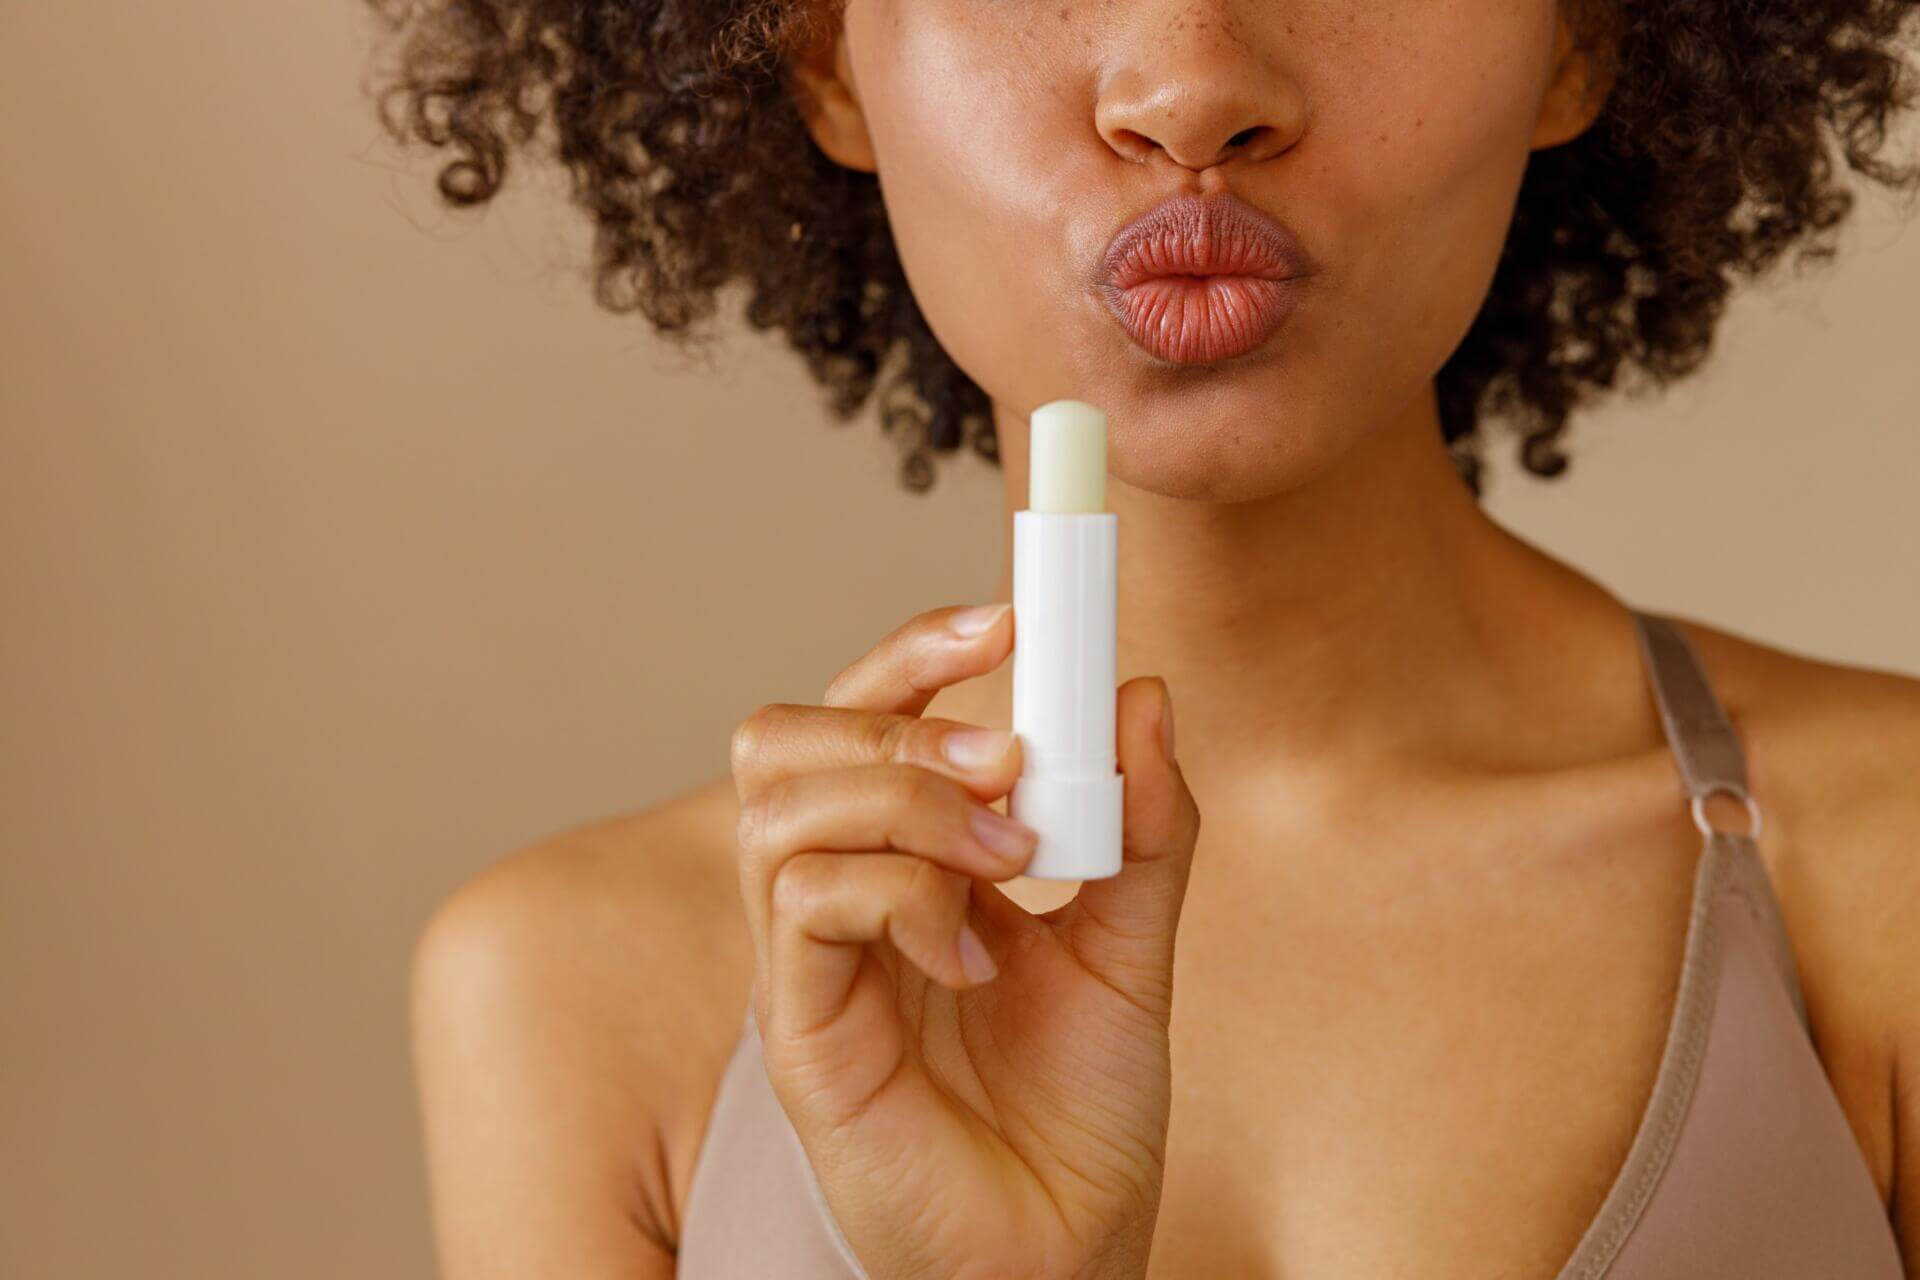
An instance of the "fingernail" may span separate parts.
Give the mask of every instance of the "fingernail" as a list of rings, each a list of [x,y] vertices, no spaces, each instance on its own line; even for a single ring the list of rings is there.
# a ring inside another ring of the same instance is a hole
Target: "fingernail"
[[[966,728],[947,733],[942,742],[942,751],[945,758],[955,765],[969,769],[985,769],[997,763],[1005,756],[1013,737],[1009,731],[978,728]]]
[[[957,634],[967,637],[977,636],[988,629],[1011,607],[1010,602],[998,602],[967,607],[951,614],[949,618],[949,626]]]
[[[1163,684],[1160,732],[1160,741],[1165,759],[1170,763],[1175,760],[1173,712],[1170,695]]]
[[[972,982],[984,982],[997,975],[997,967],[982,941],[969,924],[963,923],[958,936],[958,951],[963,971]]]
[[[1008,859],[1021,859],[1031,852],[1037,843],[1037,833],[1024,824],[988,808],[976,807],[970,815],[970,823],[975,836],[989,849]]]

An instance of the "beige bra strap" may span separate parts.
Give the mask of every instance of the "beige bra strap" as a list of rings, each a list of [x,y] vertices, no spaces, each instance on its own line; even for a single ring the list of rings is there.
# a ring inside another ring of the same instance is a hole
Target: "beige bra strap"
[[[1656,613],[1633,609],[1645,663],[1651,678],[1664,732],[1675,757],[1696,824],[1705,834],[1710,829],[1703,810],[1706,797],[1717,791],[1727,792],[1747,805],[1750,836],[1759,836],[1760,811],[1749,791],[1745,755],[1737,735],[1706,676],[1696,650],[1672,618]]]

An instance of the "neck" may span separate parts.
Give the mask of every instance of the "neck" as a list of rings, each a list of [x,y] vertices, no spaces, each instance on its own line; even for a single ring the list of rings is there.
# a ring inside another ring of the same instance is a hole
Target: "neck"
[[[1503,530],[1482,511],[1447,457],[1432,396],[1427,395],[1306,485],[1265,498],[1227,503],[1170,498],[1109,478],[1108,508],[1119,515],[1118,679],[1151,673],[1165,677],[1175,702],[1183,760],[1215,761],[1219,771],[1238,772],[1236,761],[1322,771],[1356,760],[1463,758],[1514,749],[1514,718],[1500,711],[1525,707],[1527,662],[1550,615],[1565,615],[1569,595],[1618,612],[1610,596]],[[1027,505],[1027,422],[996,407],[1006,500],[1003,559],[995,599],[1012,599],[1012,512]],[[1010,705],[1010,661],[982,683],[980,706]],[[1567,679],[1565,653],[1550,658],[1551,678]],[[1557,612],[1544,598],[1552,591],[1561,594]]]

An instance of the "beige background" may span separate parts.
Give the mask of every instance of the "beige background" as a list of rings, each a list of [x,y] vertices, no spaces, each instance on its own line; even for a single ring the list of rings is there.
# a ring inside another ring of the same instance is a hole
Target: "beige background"
[[[643,804],[725,769],[727,731],[762,700],[812,698],[834,670],[912,610],[985,596],[995,566],[995,484],[971,459],[924,500],[902,492],[872,418],[834,430],[799,371],[767,338],[739,336],[708,370],[683,368],[638,322],[595,312],[579,275],[581,236],[549,181],[525,182],[488,218],[442,214],[428,195],[425,165],[385,148],[357,88],[372,32],[355,4],[108,4],[0,6],[0,1095],[0,1275],[10,1277],[400,1277],[431,1268],[404,1035],[404,965],[429,905],[483,862],[554,828]],[[1871,201],[1838,268],[1746,298],[1709,373],[1659,405],[1608,411],[1578,428],[1576,473],[1558,486],[1498,475],[1492,511],[1634,598],[1819,654],[1920,671],[1913,478],[1920,473],[1920,374],[1913,359],[1920,239]]]

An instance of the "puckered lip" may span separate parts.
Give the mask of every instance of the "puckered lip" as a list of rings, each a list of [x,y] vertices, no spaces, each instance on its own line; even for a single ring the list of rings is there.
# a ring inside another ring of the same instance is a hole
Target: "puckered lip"
[[[1227,190],[1207,195],[1183,192],[1167,197],[1128,223],[1113,237],[1101,260],[1102,283],[1111,290],[1123,291],[1153,278],[1169,276],[1240,276],[1284,281],[1312,274],[1317,268],[1299,239],[1283,222]]]

